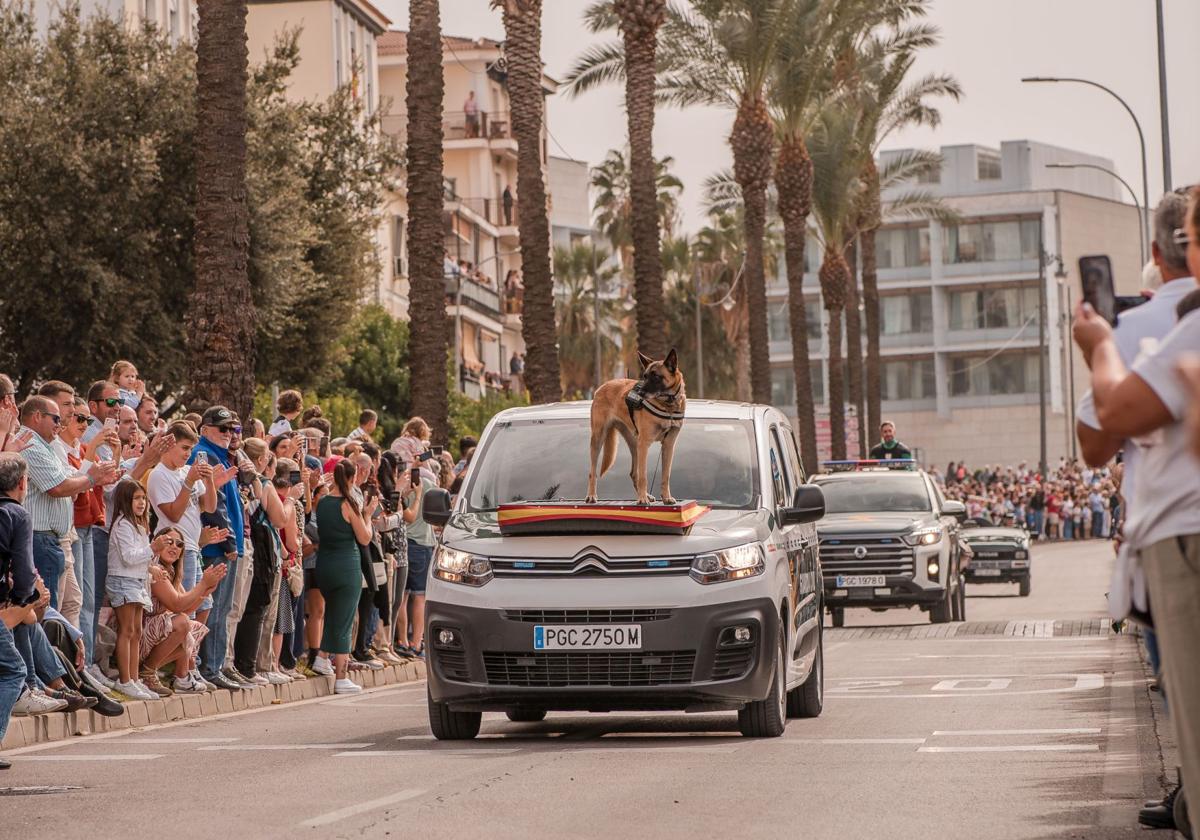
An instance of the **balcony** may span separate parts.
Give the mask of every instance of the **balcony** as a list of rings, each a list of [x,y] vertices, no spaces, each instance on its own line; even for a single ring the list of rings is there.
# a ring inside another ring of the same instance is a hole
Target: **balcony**
[[[447,196],[446,201],[457,203],[497,228],[518,226],[518,205],[515,199],[506,208],[503,199],[475,197]]]
[[[508,111],[490,112],[481,111],[471,115],[461,111],[443,113],[443,137],[445,141],[472,140],[513,140],[510,116]]]
[[[462,306],[488,318],[498,321],[501,315],[500,297],[494,286],[475,276],[458,274],[446,274],[445,279],[447,306],[453,306],[460,301]]]

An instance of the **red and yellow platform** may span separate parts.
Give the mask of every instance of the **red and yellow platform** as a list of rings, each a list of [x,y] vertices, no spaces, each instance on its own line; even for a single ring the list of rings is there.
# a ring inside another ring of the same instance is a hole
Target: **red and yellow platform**
[[[503,535],[612,534],[682,535],[687,533],[695,522],[708,511],[709,507],[691,501],[667,505],[660,504],[640,505],[633,503],[516,503],[500,505],[498,509],[498,524]]]

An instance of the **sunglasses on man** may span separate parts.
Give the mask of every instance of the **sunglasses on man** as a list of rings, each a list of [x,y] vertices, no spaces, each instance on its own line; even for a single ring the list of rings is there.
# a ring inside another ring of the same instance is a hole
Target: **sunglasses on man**
[[[73,420],[78,423],[85,424],[89,423],[91,419],[90,415],[84,414],[75,414]]]
[[[225,433],[236,434],[241,434],[242,430],[242,426],[238,425],[226,425],[218,427],[218,430]]]
[[[106,406],[110,408],[114,408],[120,405],[122,401],[118,398],[104,398],[103,402]]]
[[[51,418],[56,426],[61,425],[61,416],[59,415],[44,411],[39,412],[44,416]]]

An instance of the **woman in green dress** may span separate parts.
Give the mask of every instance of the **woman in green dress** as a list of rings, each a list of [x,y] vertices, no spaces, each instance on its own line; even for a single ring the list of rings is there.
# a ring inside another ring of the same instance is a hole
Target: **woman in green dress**
[[[363,580],[359,546],[369,544],[371,537],[370,518],[379,501],[375,498],[364,510],[352,486],[356,470],[354,465],[349,459],[338,462],[333,471],[334,485],[330,493],[319,501],[315,512],[319,541],[315,571],[317,583],[325,602],[325,618],[318,663],[323,666],[314,670],[322,671],[328,669],[328,659],[332,654],[336,693],[357,693],[362,689],[347,677],[348,656],[353,644],[353,624],[356,616]]]

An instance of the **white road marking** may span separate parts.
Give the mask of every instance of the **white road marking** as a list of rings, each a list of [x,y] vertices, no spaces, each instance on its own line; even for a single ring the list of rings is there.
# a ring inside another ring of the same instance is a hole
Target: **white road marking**
[[[473,750],[429,749],[381,750],[346,752],[335,753],[333,757],[378,757],[385,756],[389,757],[423,755],[463,756],[474,756],[474,757],[509,754],[519,752],[519,748],[490,748]]]
[[[1009,678],[958,678],[950,680],[943,680],[935,684],[931,690],[936,691],[1001,691],[1008,688],[1013,680]],[[963,683],[980,683],[982,684],[963,685]]]
[[[380,808],[406,801],[423,795],[426,791],[419,789],[407,789],[394,794],[332,811],[299,824],[300,827],[319,827],[327,825]]]
[[[559,754],[588,753],[619,753],[623,754],[632,753],[638,754],[659,753],[685,753],[726,754],[734,752],[741,748],[740,746],[693,746],[657,747],[615,746],[611,747],[568,747],[552,751]]]
[[[984,697],[982,698],[1024,696],[1097,690],[1105,687],[1105,677],[1101,674],[1027,674],[1014,676],[1024,677],[1030,680],[1043,680],[1053,678],[1075,678],[1075,684],[1067,687],[1010,691],[991,693],[947,692],[912,694],[901,694],[885,692],[872,693],[854,688],[828,688],[827,693],[841,698],[858,699],[912,699],[962,697]],[[924,675],[915,677],[906,677],[900,679],[922,680],[935,679],[939,677]]]
[[[91,754],[87,755],[32,755],[23,757],[21,762],[30,761],[60,761],[64,762],[75,761],[119,761],[152,760],[165,757],[161,754]]]
[[[1088,745],[1026,745],[955,747],[927,746],[918,748],[917,752],[934,753],[983,753],[1006,752],[1095,752],[1099,751],[1099,745],[1092,744]]]
[[[198,751],[289,751],[293,750],[360,749],[373,746],[373,742],[347,742],[343,743],[282,744],[247,744],[221,745],[200,747]]]
[[[994,730],[938,730],[933,732],[932,736],[1001,736],[1016,735],[1099,734],[1102,730],[1098,728],[1062,728],[1060,729],[1010,729],[1004,730],[1000,729]]]
[[[240,738],[230,737],[222,737],[206,738],[202,737],[192,738],[149,737],[151,738],[137,737],[130,740],[134,743],[139,744],[212,744],[231,743],[241,740]]]
[[[831,744],[835,745],[876,744],[925,744],[926,738],[848,738],[846,739],[786,739],[778,743],[793,744]]]

